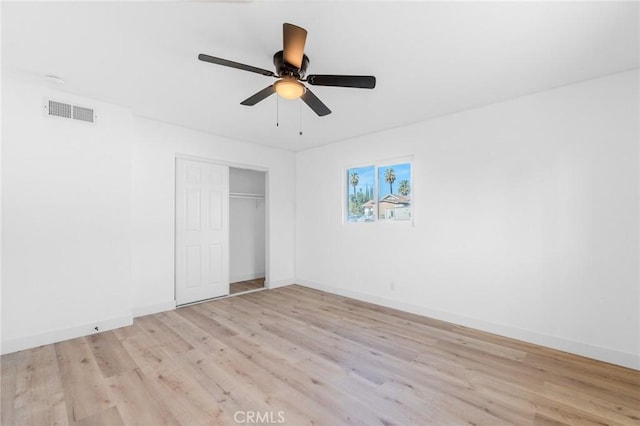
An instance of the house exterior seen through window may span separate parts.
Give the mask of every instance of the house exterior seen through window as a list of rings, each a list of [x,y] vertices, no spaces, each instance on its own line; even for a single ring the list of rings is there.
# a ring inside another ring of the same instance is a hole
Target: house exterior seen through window
[[[404,221],[411,220],[412,216],[412,202],[411,193],[412,189],[411,162],[375,166],[373,165],[346,169],[347,198],[346,203],[346,222]]]

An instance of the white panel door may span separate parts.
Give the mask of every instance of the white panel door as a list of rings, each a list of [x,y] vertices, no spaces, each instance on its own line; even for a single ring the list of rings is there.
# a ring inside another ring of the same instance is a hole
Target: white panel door
[[[229,294],[229,176],[228,167],[196,161],[176,159],[176,251],[175,268],[176,303],[180,305]]]

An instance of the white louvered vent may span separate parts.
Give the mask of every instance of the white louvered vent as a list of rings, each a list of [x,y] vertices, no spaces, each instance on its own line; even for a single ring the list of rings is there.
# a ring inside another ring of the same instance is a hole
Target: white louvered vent
[[[89,122],[93,123],[94,121],[94,110],[90,108],[82,107],[73,105],[73,119]]]
[[[71,119],[91,123],[95,123],[96,116],[94,108],[85,107],[68,103],[47,99],[45,102],[45,114],[49,116],[53,116],[67,119]]]
[[[51,100],[49,100],[48,105],[48,115],[56,116],[66,118],[71,118],[72,105],[64,103]]]

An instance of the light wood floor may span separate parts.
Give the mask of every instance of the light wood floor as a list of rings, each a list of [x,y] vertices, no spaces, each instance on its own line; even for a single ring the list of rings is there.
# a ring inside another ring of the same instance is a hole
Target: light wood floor
[[[265,283],[265,278],[259,278],[240,282],[230,283],[230,294],[235,294],[256,289],[263,288]]]
[[[297,286],[293,286],[212,301],[136,319],[133,326],[2,356],[2,424],[38,425],[57,424],[91,425],[236,424],[260,417],[275,424],[284,417],[285,425],[393,425],[415,425],[640,424],[640,372],[635,371],[449,324]]]

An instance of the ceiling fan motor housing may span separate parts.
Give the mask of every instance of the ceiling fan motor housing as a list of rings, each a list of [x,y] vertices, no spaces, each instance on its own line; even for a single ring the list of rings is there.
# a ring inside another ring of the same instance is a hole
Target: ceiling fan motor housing
[[[309,58],[305,55],[303,55],[302,64],[301,69],[287,63],[284,59],[284,55],[282,50],[275,53],[273,58],[273,62],[276,69],[277,74],[279,77],[290,76],[300,79],[304,78],[309,62]]]

